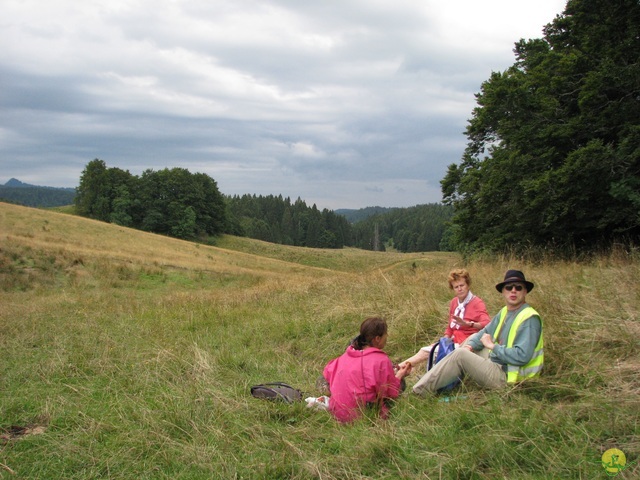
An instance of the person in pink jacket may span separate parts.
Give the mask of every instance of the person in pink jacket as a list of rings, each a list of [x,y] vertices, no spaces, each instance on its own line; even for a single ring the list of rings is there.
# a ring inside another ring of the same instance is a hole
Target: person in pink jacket
[[[470,292],[471,280],[469,272],[465,269],[455,269],[450,272],[448,276],[449,287],[454,291],[455,296],[450,302],[447,326],[443,337],[452,338],[456,348],[461,345],[472,335],[484,328],[491,320],[484,301]],[[415,355],[401,363],[401,366],[409,363],[413,367],[427,360],[432,346],[430,345],[421,348]]]
[[[411,366],[407,365],[395,371],[392,362],[383,350],[387,340],[387,325],[385,320],[377,317],[366,318],[361,325],[359,334],[348,347],[343,355],[329,362],[324,369],[323,375],[328,383],[331,395],[329,399],[329,410],[337,420],[346,424],[360,417],[363,409],[370,406],[378,408],[382,418],[387,418],[389,411],[388,400],[397,398],[401,391],[401,380],[411,372]]]

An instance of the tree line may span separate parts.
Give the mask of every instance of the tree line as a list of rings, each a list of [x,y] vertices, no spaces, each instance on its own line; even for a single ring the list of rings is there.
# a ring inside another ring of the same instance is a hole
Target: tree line
[[[0,185],[0,201],[17,204],[25,206],[45,208],[63,206],[72,204],[75,196],[75,188],[44,187],[27,184],[20,181],[14,178],[12,178],[3,185]]]
[[[32,207],[46,208],[64,206],[72,204],[75,196],[75,190],[71,189],[53,188],[30,186],[31,187],[12,187],[0,186],[0,201]]]
[[[363,209],[371,214],[352,223],[343,215],[327,209],[319,211],[314,203],[310,208],[299,197],[293,204],[290,199],[272,195],[266,196],[245,195],[227,197],[228,212],[232,227],[228,233],[282,244],[323,248],[333,248],[352,247],[369,250],[385,251],[389,246],[401,252],[434,251],[449,247],[446,243],[441,245],[441,241],[454,211],[451,207],[440,204],[430,204],[407,208],[392,208],[370,207]],[[351,216],[358,218],[358,213],[352,212]]]
[[[388,244],[401,251],[415,251],[438,250],[446,222],[451,218],[450,207],[436,204],[404,209],[386,209],[374,208],[369,211],[387,211],[352,224],[342,215],[327,209],[319,210],[315,204],[309,206],[300,198],[293,200],[279,196],[243,195],[225,196],[220,193],[214,180],[205,174],[193,173],[181,168],[166,169],[158,171],[148,170],[138,177],[125,170],[107,166],[103,160],[95,159],[86,165],[81,175],[74,202],[77,214],[90,218],[184,239],[196,239],[203,241],[224,233],[252,238],[280,244],[318,248],[333,248],[354,247],[373,250],[384,250]]]
[[[544,38],[518,41],[514,50],[516,62],[504,72],[494,72],[483,84],[466,131],[468,143],[460,164],[451,164],[441,183],[444,202],[455,207],[451,242],[460,250],[469,251],[541,248],[557,253],[588,252],[620,242],[636,244],[640,238],[640,3],[636,0],[568,0],[564,12],[544,27]]]
[[[372,250],[383,251],[389,246],[401,252],[411,252],[449,250],[451,246],[446,242],[443,243],[443,238],[446,240],[450,221],[453,215],[453,208],[444,204],[433,203],[406,208],[394,208],[385,213],[372,215],[358,222],[353,225],[353,247]]]
[[[247,195],[226,197],[229,226],[227,233],[238,235],[280,244],[318,248],[339,248],[352,245],[351,236],[351,226],[345,218],[328,209],[319,210],[314,203],[310,208],[300,197],[293,203],[288,197],[284,198],[280,195],[259,196]]]

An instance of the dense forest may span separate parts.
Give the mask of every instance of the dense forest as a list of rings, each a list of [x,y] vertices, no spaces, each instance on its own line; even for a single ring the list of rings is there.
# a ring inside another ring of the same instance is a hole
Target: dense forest
[[[538,248],[557,253],[588,252],[614,243],[637,244],[640,239],[640,3],[636,0],[569,0],[563,13],[545,27],[543,39],[522,40],[515,45],[516,62],[504,72],[494,72],[483,84],[466,131],[468,143],[460,164],[452,164],[441,182],[444,202],[455,207],[451,244],[463,251],[494,251]]]
[[[41,187],[24,183],[14,178],[12,178],[3,185],[0,185],[0,201],[4,201],[25,206],[45,208],[63,206],[72,204],[75,196],[75,188],[69,188]]]
[[[370,216],[358,222],[353,225],[354,247],[373,250],[386,250],[385,246],[390,246],[401,252],[411,252],[448,250],[450,246],[442,242],[443,238],[447,238],[446,232],[453,213],[453,208],[440,204],[428,204],[405,208],[395,208],[387,212]]]
[[[335,210],[336,213],[343,216],[351,223],[356,223],[366,219],[374,215],[378,215],[385,214],[397,209],[397,207],[387,208],[389,207],[372,206],[359,209],[341,209]]]
[[[439,204],[430,204],[407,208],[391,208],[373,207],[352,211],[351,217],[361,219],[351,223],[346,216],[326,209],[319,211],[315,204],[309,208],[304,201],[299,198],[294,202],[281,196],[267,196],[245,195],[243,196],[227,197],[227,209],[230,226],[228,233],[283,244],[324,248],[340,248],[347,246],[370,250],[383,251],[390,246],[401,252],[436,251],[441,249],[441,240],[454,210],[450,207]]]
[[[166,169],[159,171],[147,170],[139,177],[121,169],[107,166],[103,160],[95,159],[87,164],[82,173],[74,202],[78,214],[99,220],[179,238],[205,241],[223,233],[249,237],[274,243],[315,248],[332,248],[355,247],[374,250],[385,250],[385,245],[391,245],[400,252],[438,250],[446,223],[451,217],[451,207],[435,204],[403,209],[386,209],[388,213],[381,213],[352,225],[345,217],[327,209],[319,210],[315,204],[309,207],[300,197],[295,202],[281,196],[258,196],[254,195],[224,196],[218,190],[215,180],[202,173],[193,174],[182,168]]]
[[[253,238],[280,244],[318,248],[339,248],[352,245],[351,227],[346,218],[326,209],[319,211],[315,204],[309,207],[299,197],[293,204],[290,199],[279,196],[260,196],[248,195],[226,197],[228,221],[227,233]]]

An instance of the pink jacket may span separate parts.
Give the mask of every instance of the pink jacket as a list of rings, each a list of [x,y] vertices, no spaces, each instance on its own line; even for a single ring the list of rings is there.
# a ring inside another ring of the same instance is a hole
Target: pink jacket
[[[352,421],[360,416],[360,410],[368,403],[375,403],[379,401],[382,405],[380,411],[383,418],[388,417],[388,406],[383,403],[382,399],[397,398],[400,392],[400,380],[395,377],[392,363],[385,352],[372,346],[358,351],[350,345],[343,355],[329,362],[322,373],[329,384],[331,395],[329,402],[329,409],[336,419],[344,423]]]
[[[478,323],[483,328],[490,322],[490,318],[483,300],[478,297],[474,297],[466,306],[465,311],[464,320],[469,322],[472,321]],[[447,327],[445,331],[445,335],[451,335],[455,344],[462,344],[469,336],[478,332],[478,328],[467,327],[453,328],[450,326],[451,320],[459,301],[455,296],[450,303],[450,307]]]

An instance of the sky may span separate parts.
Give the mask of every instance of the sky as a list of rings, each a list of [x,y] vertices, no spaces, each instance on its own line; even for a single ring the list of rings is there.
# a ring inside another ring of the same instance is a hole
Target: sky
[[[566,0],[261,0],[1,0],[0,5],[0,185],[14,177],[28,184],[59,187],[76,187],[85,166],[95,158],[139,176],[145,171],[179,167],[211,176],[223,195],[282,195],[324,208],[405,207],[442,201],[440,183],[450,164],[460,162],[467,140],[464,131],[476,105],[475,95],[493,71],[503,71],[515,62],[513,48],[518,39],[542,38],[542,28],[564,10]]]

